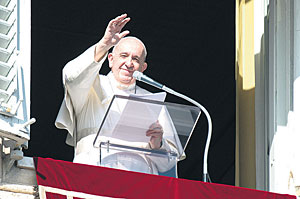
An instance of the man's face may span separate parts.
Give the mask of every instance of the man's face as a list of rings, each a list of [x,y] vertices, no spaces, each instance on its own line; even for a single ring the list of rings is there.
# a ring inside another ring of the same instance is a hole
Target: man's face
[[[128,39],[122,39],[119,44],[115,47],[114,51],[108,55],[109,65],[112,71],[115,78],[118,82],[123,84],[125,85],[129,85],[135,82],[135,80],[132,76],[134,71],[138,71],[143,72],[147,67],[147,65],[144,60],[145,58],[144,51],[144,47],[141,43],[141,42],[135,39],[131,38],[126,38]]]

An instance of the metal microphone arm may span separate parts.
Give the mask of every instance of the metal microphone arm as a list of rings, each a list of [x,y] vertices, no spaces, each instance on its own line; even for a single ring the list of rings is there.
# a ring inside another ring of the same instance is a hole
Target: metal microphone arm
[[[212,121],[210,116],[207,110],[200,104],[194,100],[188,97],[173,90],[163,85],[163,86],[161,89],[169,93],[184,99],[195,105],[201,109],[203,111],[207,118],[208,126],[208,132],[207,139],[205,147],[203,162],[203,180],[204,182],[208,182],[208,152],[211,138],[212,134]]]
[[[203,163],[203,180],[204,182],[208,182],[208,152],[211,138],[212,134],[212,123],[211,118],[207,110],[200,104],[194,100],[169,88],[164,85],[161,84],[148,77],[142,73],[138,71],[136,71],[133,73],[133,77],[137,80],[144,82],[152,86],[156,87],[165,91],[169,93],[184,99],[195,105],[201,109],[203,111],[207,118],[208,124],[208,132],[207,139],[205,147]]]

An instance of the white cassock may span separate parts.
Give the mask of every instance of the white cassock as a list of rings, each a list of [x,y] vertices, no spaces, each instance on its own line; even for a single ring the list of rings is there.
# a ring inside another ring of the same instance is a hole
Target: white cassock
[[[106,57],[99,62],[94,62],[94,54],[95,46],[92,46],[79,56],[73,60],[67,63],[63,70],[63,83],[65,91],[64,99],[55,122],[56,127],[62,129],[66,129],[68,132],[66,143],[75,147],[75,153],[73,162],[94,165],[99,165],[99,149],[94,147],[93,144],[101,122],[112,99],[115,94],[127,96],[132,93],[141,94],[149,94],[149,92],[133,84],[127,87],[121,86],[114,78],[112,72],[107,75],[99,75],[99,71]],[[147,173],[156,174],[159,172],[164,172],[175,166],[176,160],[172,161],[157,159],[152,159],[141,155],[126,153],[123,152],[108,156],[104,155],[103,160],[101,165],[116,168]],[[161,149],[168,151],[178,152],[174,144],[164,139],[163,140]],[[143,144],[137,147],[149,148],[149,144]]]

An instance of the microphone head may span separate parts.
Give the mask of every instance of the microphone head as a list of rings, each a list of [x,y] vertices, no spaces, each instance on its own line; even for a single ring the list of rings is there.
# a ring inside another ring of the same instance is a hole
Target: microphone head
[[[141,78],[143,75],[143,73],[138,71],[134,71],[133,75],[133,79],[134,78],[138,80],[141,80]]]

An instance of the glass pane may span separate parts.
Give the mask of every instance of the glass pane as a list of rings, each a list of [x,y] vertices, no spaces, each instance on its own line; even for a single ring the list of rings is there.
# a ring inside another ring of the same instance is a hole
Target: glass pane
[[[184,149],[186,146],[200,115],[200,109],[197,107],[157,101],[116,95],[113,99],[103,120],[100,126],[98,133],[94,142],[94,147],[100,148],[100,165],[116,168],[133,163],[142,157],[146,161],[145,164],[154,162],[156,164],[167,164],[161,166],[171,169],[176,165],[177,160],[184,158]],[[149,130],[150,126],[158,121],[163,130],[163,140],[161,149],[152,150],[149,144],[150,138],[146,136],[146,132]],[[132,158],[127,158],[127,163],[125,160],[129,153],[132,154]],[[124,165],[118,161],[121,159],[124,160]],[[158,172],[167,172],[164,169]],[[136,171],[140,169],[133,169]]]

